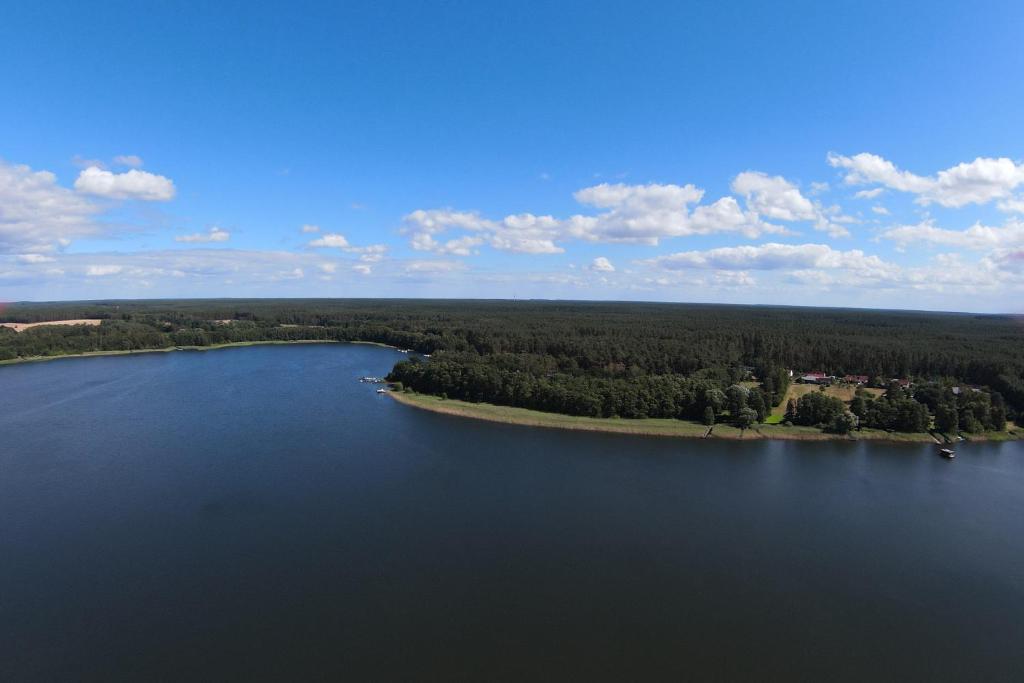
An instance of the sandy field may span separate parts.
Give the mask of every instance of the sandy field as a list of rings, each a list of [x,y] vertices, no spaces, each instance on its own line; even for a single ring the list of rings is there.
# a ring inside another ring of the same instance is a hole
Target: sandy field
[[[17,332],[21,332],[27,329],[34,327],[48,325],[100,325],[102,319],[76,319],[72,320],[51,321],[35,323],[0,323],[1,326],[7,327],[13,329]]]

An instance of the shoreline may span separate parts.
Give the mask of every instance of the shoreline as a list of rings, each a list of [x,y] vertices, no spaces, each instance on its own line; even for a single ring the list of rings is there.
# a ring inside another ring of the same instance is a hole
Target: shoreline
[[[176,346],[146,349],[94,351],[50,356],[39,356],[23,357],[0,361],[0,366],[42,362],[72,358],[83,358],[151,353],[169,353],[181,351],[206,351],[262,345],[328,344],[363,344],[374,345],[397,350],[397,347],[390,346],[376,342],[325,340],[267,340],[261,341],[234,342],[204,346]]]
[[[929,433],[892,433],[879,430],[864,430],[846,435],[830,434],[813,427],[759,424],[755,427],[743,430],[727,424],[716,424],[709,434],[708,426],[696,422],[663,418],[628,419],[580,417],[484,403],[471,403],[453,399],[442,399],[432,395],[391,391],[387,394],[400,403],[422,410],[459,417],[522,426],[637,435],[694,439],[738,440],[838,441],[855,442],[866,441],[903,444],[929,444],[937,446],[942,443]],[[977,442],[1014,440],[1024,438],[1019,431],[994,435],[975,435],[968,440]]]
[[[533,427],[692,439],[822,441],[874,441],[886,443],[910,443],[939,445],[945,443],[931,433],[908,433],[866,429],[845,435],[831,434],[812,427],[761,423],[746,430],[723,423],[716,424],[710,431],[706,425],[692,421],[663,418],[647,418],[637,419],[581,417],[485,403],[473,403],[425,394],[390,391],[388,395],[402,404],[432,412],[471,419]],[[73,354],[25,357],[0,361],[0,366],[44,362],[64,359],[189,351],[207,351],[264,345],[339,344],[369,345],[400,351],[398,347],[374,341],[304,340],[265,340],[226,343],[206,346],[177,346],[147,349],[94,351]],[[1024,440],[1024,426],[1011,430],[964,436],[964,442],[995,442]]]

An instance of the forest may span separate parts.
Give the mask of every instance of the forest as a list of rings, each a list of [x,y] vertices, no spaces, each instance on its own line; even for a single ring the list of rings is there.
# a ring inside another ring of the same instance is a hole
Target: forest
[[[791,373],[820,372],[831,376],[862,375],[872,378],[846,403],[822,392],[806,394],[786,405],[785,421],[841,432],[863,426],[900,431],[978,432],[1005,429],[1006,421],[1024,414],[1024,320],[1021,316],[789,307],[605,302],[357,299],[143,300],[9,304],[0,311],[0,321],[29,323],[75,319],[101,319],[97,326],[39,326],[19,332],[0,326],[0,361],[92,352],[211,346],[241,342],[316,340],[377,342],[430,355],[397,363],[388,379],[412,390],[453,398],[576,415],[631,418],[664,417],[745,425],[761,422],[785,400]]]

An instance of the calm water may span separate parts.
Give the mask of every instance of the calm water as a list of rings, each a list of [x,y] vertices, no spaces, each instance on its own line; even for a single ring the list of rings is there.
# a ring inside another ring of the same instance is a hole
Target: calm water
[[[354,378],[386,372],[400,354],[367,346],[311,345],[68,360],[0,368],[0,680],[492,680],[496,679],[1023,680],[1024,667],[1024,447],[1018,444],[961,446],[955,462],[941,461],[930,447],[835,444],[695,442],[554,431],[482,423],[417,411],[380,396]]]

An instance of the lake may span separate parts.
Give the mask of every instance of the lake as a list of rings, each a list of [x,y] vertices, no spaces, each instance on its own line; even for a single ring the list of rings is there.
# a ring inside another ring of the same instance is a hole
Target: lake
[[[295,345],[76,359],[0,367],[0,679],[5,680],[650,680],[1022,680],[1024,674],[1024,445],[962,444],[955,462],[938,458],[934,447],[837,442],[693,441],[526,428],[434,414],[399,404],[356,378],[384,374],[402,355],[390,349],[359,345]]]

